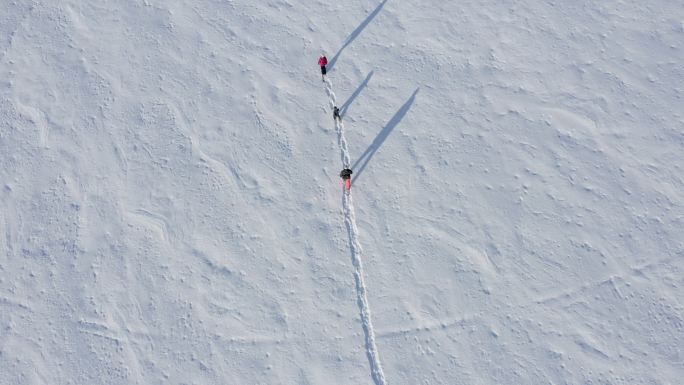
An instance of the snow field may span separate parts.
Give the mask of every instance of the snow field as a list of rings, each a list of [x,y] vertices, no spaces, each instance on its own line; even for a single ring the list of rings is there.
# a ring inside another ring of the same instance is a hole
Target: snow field
[[[442,2],[269,0],[264,2],[197,0],[111,2],[66,0],[4,3],[0,10],[0,384],[343,384],[385,381],[394,384],[678,384],[683,375],[684,219],[684,119],[682,109],[684,11],[678,2]],[[340,208],[339,145],[314,60],[323,52],[336,59],[329,73],[343,107],[348,164],[355,165],[353,219]],[[354,234],[363,248],[363,284],[352,281],[348,255]],[[372,328],[358,327],[369,304],[372,308]]]

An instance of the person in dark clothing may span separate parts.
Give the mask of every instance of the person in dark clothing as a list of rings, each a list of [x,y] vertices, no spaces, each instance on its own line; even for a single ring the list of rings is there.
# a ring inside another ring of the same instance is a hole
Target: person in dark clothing
[[[341,122],[340,109],[336,106],[334,106],[333,113],[334,120],[335,120],[339,119]]]
[[[345,180],[350,179],[353,172],[351,169],[347,168],[344,168],[340,173],[340,177]]]
[[[340,172],[340,176],[343,180],[345,184],[346,189],[349,190],[351,186],[351,176],[353,172],[350,168],[345,168]]]

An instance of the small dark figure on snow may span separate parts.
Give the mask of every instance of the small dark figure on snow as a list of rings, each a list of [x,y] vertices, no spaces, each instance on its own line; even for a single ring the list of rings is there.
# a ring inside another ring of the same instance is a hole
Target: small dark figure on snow
[[[333,113],[334,120],[338,120],[338,118],[341,122],[340,109],[336,106],[334,106]]]
[[[322,79],[325,80],[325,78],[324,78],[327,72],[326,65],[327,67],[328,61],[327,56],[323,55],[319,58],[318,62],[318,66],[319,65],[321,69]]]
[[[351,169],[345,168],[340,173],[340,177],[345,180],[350,179],[353,172]]]
[[[349,190],[351,186],[351,176],[353,172],[350,168],[345,168],[340,172],[340,176],[343,180],[345,184],[346,189]]]

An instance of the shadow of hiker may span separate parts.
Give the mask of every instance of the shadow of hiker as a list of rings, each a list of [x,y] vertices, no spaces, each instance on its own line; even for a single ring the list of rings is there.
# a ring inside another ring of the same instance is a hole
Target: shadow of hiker
[[[370,79],[373,75],[374,71],[370,71],[366,78],[365,79],[362,83],[354,92],[349,98],[340,108],[340,112],[341,116],[345,115],[348,108],[354,100],[367,85]]]
[[[327,68],[328,71],[332,70],[339,56],[344,49],[357,37],[380,11],[388,0],[383,0],[371,13],[347,38],[342,46],[335,55],[329,62]]]
[[[354,170],[354,176],[352,179],[352,183],[356,182],[368,164],[371,159],[392,131],[404,117],[411,107],[420,88],[417,88],[410,97],[401,107],[390,120],[384,128],[380,131],[371,144],[352,166],[352,170]]]

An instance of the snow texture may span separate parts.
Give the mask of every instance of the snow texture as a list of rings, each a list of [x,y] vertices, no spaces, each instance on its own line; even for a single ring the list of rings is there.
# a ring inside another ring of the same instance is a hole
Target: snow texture
[[[175,0],[87,1],[5,0],[0,7],[0,384],[492,384],[680,384],[684,374],[684,48],[684,6],[678,1],[427,1]],[[338,174],[345,164],[354,169],[352,188],[345,194]],[[322,83],[316,59],[324,52],[330,59],[327,83]],[[334,124],[330,102],[339,105],[344,126]]]

